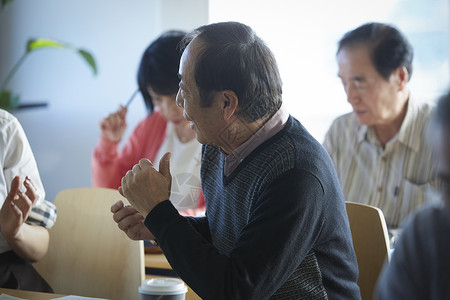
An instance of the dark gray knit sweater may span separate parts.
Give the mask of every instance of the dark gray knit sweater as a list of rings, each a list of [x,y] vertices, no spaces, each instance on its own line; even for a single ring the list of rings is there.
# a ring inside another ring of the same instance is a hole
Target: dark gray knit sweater
[[[146,224],[158,239],[174,269],[203,299],[359,299],[357,263],[352,244],[350,231],[343,198],[331,159],[319,143],[313,139],[298,121],[290,117],[284,129],[258,147],[226,178],[223,174],[224,156],[217,147],[204,146],[202,160],[202,185],[207,207],[207,218],[199,219],[184,218],[179,216],[168,201],[159,204],[146,218]]]

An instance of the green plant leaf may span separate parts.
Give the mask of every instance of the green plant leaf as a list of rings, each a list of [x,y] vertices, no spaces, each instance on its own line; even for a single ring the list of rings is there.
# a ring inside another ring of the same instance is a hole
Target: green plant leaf
[[[0,92],[0,108],[3,109],[10,111],[18,107],[19,103],[19,96],[11,93],[9,90],[4,90]]]
[[[48,48],[61,49],[65,49],[73,51],[78,52],[91,68],[95,76],[97,73],[97,68],[96,63],[91,53],[85,50],[69,44],[50,39],[46,38],[38,38],[36,39],[29,39],[27,43],[26,49],[26,53],[39,49]]]
[[[85,50],[81,49],[78,50],[79,53],[86,61],[91,67],[93,70],[94,75],[98,74],[97,73],[97,68],[96,63],[93,57],[90,53]]]
[[[1,11],[4,11],[5,10],[7,5],[13,2],[13,0],[1,0]]]
[[[27,47],[26,51],[29,52],[39,49],[44,48],[52,48],[65,49],[63,48],[69,49],[73,49],[73,47],[67,44],[62,43],[57,41],[45,38],[40,38],[36,39],[29,39],[27,43]]]

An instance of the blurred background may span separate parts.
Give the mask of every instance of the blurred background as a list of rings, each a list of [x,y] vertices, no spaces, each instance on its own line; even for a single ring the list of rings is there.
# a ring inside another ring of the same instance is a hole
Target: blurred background
[[[98,75],[94,75],[89,67],[75,53],[53,49],[38,50],[30,54],[7,87],[20,95],[22,103],[47,103],[46,107],[24,109],[12,111],[22,124],[33,149],[47,194],[47,199],[52,201],[61,189],[91,186],[90,159],[99,135],[99,121],[126,102],[136,89],[136,72],[142,53],[149,43],[165,30],[178,29],[189,31],[204,24],[222,21],[239,21],[251,26],[265,40],[276,56],[283,81],[284,100],[291,114],[300,120],[320,143],[332,121],[337,116],[351,110],[337,74],[335,55],[337,42],[344,33],[364,23],[373,21],[390,23],[396,26],[408,37],[415,51],[414,70],[411,81],[412,94],[419,100],[432,102],[450,86],[450,0],[332,0],[310,1],[284,0],[109,0],[13,0],[0,17],[0,82],[25,51],[26,42],[30,38],[45,37],[80,46],[92,53],[97,63]],[[140,94],[129,107],[127,136],[146,113]]]

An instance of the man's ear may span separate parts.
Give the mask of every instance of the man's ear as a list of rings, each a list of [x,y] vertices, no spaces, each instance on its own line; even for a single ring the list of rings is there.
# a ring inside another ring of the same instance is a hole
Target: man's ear
[[[225,121],[226,120],[228,120],[233,117],[238,110],[238,98],[235,92],[231,90],[225,90],[221,92],[222,94],[222,107]]]
[[[409,73],[406,67],[403,66],[398,68],[394,71],[395,76],[396,74],[396,79],[398,82],[399,91],[400,90],[404,90],[406,87],[409,80]]]

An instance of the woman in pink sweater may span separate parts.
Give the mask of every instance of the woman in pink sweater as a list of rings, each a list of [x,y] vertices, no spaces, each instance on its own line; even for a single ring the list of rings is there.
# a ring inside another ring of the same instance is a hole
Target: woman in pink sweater
[[[116,112],[111,114],[100,122],[101,135],[92,157],[92,170],[93,186],[112,188],[116,189],[120,186],[122,177],[142,158],[147,158],[152,161],[155,166],[159,166],[159,159],[168,151],[172,152],[171,165],[171,173],[173,177],[171,196],[171,201],[181,214],[195,216],[204,213],[204,199],[201,191],[200,174],[201,145],[196,139],[195,133],[190,127],[190,123],[183,116],[183,108],[178,107],[175,101],[179,83],[178,72],[179,63],[181,56],[178,45],[185,33],[180,31],[170,31],[163,34],[150,45],[143,54],[137,74],[139,89],[144,99],[148,113],[147,117],[138,124],[122,149],[118,151],[118,144],[122,139],[127,125],[126,120],[127,109],[123,106]]]

